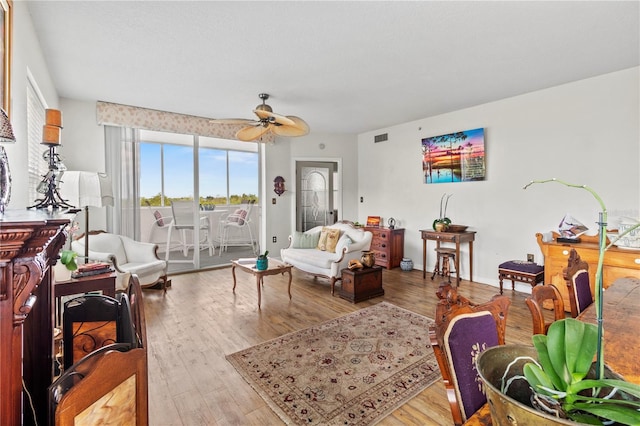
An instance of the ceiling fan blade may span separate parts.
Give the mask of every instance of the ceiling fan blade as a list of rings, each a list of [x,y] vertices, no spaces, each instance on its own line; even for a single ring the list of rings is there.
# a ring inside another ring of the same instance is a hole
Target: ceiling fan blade
[[[236,138],[242,141],[252,141],[260,137],[269,130],[271,126],[267,126],[258,125],[254,126],[250,126],[239,130],[236,134]]]
[[[250,119],[232,118],[228,118],[230,119],[213,119],[209,120],[210,123],[227,124],[244,124],[259,123],[258,121]]]
[[[305,121],[298,117],[292,116],[287,116],[287,118],[295,123],[294,125],[289,125],[273,126],[271,130],[275,134],[280,136],[293,137],[303,136],[309,133],[310,129],[308,125]]]
[[[275,123],[280,125],[284,125],[295,126],[295,122],[291,120],[286,116],[267,111],[257,109],[253,111],[259,118],[263,120],[267,120],[271,123]]]

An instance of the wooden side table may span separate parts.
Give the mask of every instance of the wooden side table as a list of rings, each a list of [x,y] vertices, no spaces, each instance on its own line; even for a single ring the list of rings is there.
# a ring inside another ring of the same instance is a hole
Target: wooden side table
[[[242,263],[240,260],[232,260],[232,266],[231,270],[233,278],[233,291],[235,294],[236,282],[236,278],[235,271],[236,267],[255,276],[256,278],[257,291],[258,295],[258,307],[260,310],[261,304],[261,284],[263,284],[263,277],[265,276],[288,273],[289,277],[288,284],[288,293],[290,301],[291,299],[291,286],[292,276],[291,271],[292,265],[279,261],[275,259],[269,258],[269,265],[267,270],[259,270],[255,268],[255,263],[247,264]]]
[[[455,244],[455,252],[456,287],[460,282],[460,244],[467,241],[469,248],[469,281],[473,281],[473,242],[475,238],[476,231],[454,232],[440,232],[432,230],[420,230],[423,241],[423,279],[426,279],[426,267],[427,255],[426,257],[427,240],[432,240],[436,241],[436,248],[440,247],[441,243],[446,242]]]
[[[382,286],[382,267],[375,265],[373,267],[356,270],[343,269],[341,272],[342,274],[341,286],[339,294],[340,297],[355,303],[375,297],[384,295],[384,290]]]

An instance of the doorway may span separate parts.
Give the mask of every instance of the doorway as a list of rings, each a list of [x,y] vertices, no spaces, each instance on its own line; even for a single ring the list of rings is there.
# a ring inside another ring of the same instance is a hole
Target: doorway
[[[338,181],[339,177],[338,163],[330,161],[296,161],[296,230],[303,232],[317,226],[325,226],[335,223],[338,219],[340,198]]]

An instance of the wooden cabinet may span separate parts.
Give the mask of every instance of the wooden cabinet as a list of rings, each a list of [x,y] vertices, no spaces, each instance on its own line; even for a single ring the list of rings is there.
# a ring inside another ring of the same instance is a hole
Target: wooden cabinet
[[[555,240],[559,236],[554,232],[552,241],[544,242],[540,233],[536,233],[536,238],[544,257],[544,284],[554,284],[562,295],[566,312],[570,311],[570,307],[566,283],[563,277],[563,269],[567,267],[570,250],[574,248],[583,260],[588,263],[592,294],[595,294],[595,277],[599,256],[598,236],[581,236],[581,242],[576,244],[566,243],[560,243]],[[605,289],[618,278],[625,277],[631,277],[640,278],[640,250],[624,249],[612,247],[605,252],[603,263],[603,284]]]
[[[372,266],[374,267],[357,270],[342,269],[342,273],[341,288],[338,296],[355,303],[375,297],[384,295],[384,291],[382,285],[382,268],[378,266]]]
[[[376,260],[375,264],[390,269],[399,267],[404,253],[404,228],[396,228],[392,229],[383,227],[366,227],[365,230],[372,232],[373,236],[370,250],[374,252]]]
[[[47,425],[47,387],[51,384],[53,376],[53,327],[54,319],[51,265],[55,264],[58,254],[66,239],[63,229],[74,215],[52,214],[45,211],[7,210],[0,222],[0,422],[4,425],[35,424],[30,408],[32,402],[38,425]],[[22,394],[23,385],[29,391],[31,399]]]

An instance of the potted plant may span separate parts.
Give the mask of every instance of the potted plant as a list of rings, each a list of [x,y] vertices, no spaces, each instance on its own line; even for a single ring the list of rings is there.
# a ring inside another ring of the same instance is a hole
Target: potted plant
[[[598,379],[594,359],[598,343],[597,326],[571,318],[553,322],[546,335],[533,335],[534,348],[521,345],[497,346],[486,350],[479,356],[477,364],[479,374],[486,386],[487,397],[496,411],[494,424],[512,425],[504,419],[510,418],[519,424],[540,423],[570,424],[575,422],[589,424],[602,424],[606,422],[628,425],[640,424],[640,386],[620,379],[608,371]]]
[[[268,269],[268,255],[269,251],[268,250],[263,253],[259,255],[256,260],[256,269],[260,271],[262,271]]]
[[[439,218],[434,220],[432,226],[434,230],[439,232],[446,231],[447,227],[451,224],[451,220],[446,216],[446,212],[449,198],[454,194],[446,194],[445,192],[441,198],[440,205]],[[442,208],[444,203],[444,209]]]
[[[488,399],[498,398],[500,403],[491,404],[495,424],[499,424],[508,417],[525,425],[527,420],[512,418],[518,416],[528,417],[530,422],[554,422],[558,424],[570,424],[574,422],[582,422],[590,424],[616,423],[621,424],[640,424],[640,386],[605,375],[602,321],[602,298],[603,294],[602,269],[605,251],[612,245],[606,246],[606,230],[607,210],[600,196],[592,189],[584,185],[574,185],[555,179],[542,181],[533,181],[526,185],[525,189],[534,183],[556,182],[567,186],[586,190],[592,194],[601,206],[599,221],[599,258],[596,273],[596,284],[595,301],[597,326],[572,319],[558,320],[551,325],[546,335],[533,335],[533,347],[510,345],[492,348],[481,354],[477,362],[478,372],[486,386]],[[509,411],[494,415],[493,411],[505,409]],[[621,234],[619,238],[639,226],[639,224]]]

